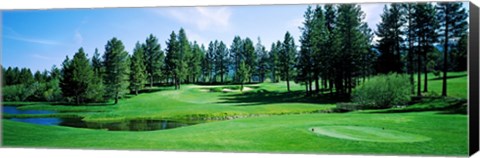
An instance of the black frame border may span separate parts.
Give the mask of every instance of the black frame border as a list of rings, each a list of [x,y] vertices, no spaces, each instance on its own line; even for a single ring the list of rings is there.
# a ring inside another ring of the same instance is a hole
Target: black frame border
[[[469,66],[468,74],[469,76],[469,100],[468,98],[469,106],[468,112],[469,120],[469,155],[471,156],[479,150],[479,128],[480,130],[479,121],[479,60],[479,20],[480,16],[479,11],[479,7],[474,4],[470,1],[469,9],[470,13],[469,14],[469,56],[468,54]]]

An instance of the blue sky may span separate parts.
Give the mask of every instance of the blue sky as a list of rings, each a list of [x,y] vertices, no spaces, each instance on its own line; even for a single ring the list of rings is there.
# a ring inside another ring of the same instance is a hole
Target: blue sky
[[[90,58],[97,47],[102,54],[106,43],[111,37],[116,37],[123,41],[127,51],[131,52],[137,41],[144,42],[148,34],[154,34],[159,40],[163,50],[165,46],[165,42],[172,31],[177,32],[182,26],[185,30],[190,41],[194,40],[207,46],[209,41],[217,39],[223,41],[229,46],[235,35],[239,35],[243,38],[248,37],[257,43],[257,37],[261,38],[262,44],[269,49],[272,42],[282,40],[286,31],[291,32],[297,43],[300,35],[299,27],[302,25],[303,15],[307,7],[306,5],[275,5],[271,6],[226,6],[204,7],[170,7],[148,8],[68,9],[40,10],[15,10],[2,12],[2,65],[7,66],[29,67],[32,71],[50,69],[53,64],[60,66],[66,55],[70,57],[82,46]],[[372,30],[376,30],[376,24],[380,22],[380,15],[383,9],[384,3],[361,4],[362,9],[366,14],[365,20]]]

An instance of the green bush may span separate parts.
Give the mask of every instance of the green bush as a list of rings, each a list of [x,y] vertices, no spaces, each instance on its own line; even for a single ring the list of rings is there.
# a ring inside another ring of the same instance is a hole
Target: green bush
[[[34,95],[35,91],[27,86],[26,86],[23,84],[20,84],[16,85],[4,86],[2,90],[2,93],[4,101],[26,101],[28,97]]]
[[[222,92],[223,88],[221,87],[216,87],[208,89],[211,91],[209,92]]]
[[[371,78],[361,85],[354,89],[352,97],[353,102],[362,105],[367,108],[387,108],[391,107],[395,105],[405,105],[410,99],[410,94],[411,86],[409,83],[409,79],[407,75],[395,74],[390,74],[386,75],[381,75]]]
[[[58,80],[51,80],[53,81],[45,82],[34,82],[30,84],[21,84],[4,86],[2,89],[3,91],[2,92],[4,101],[58,101],[62,100],[62,96],[61,91],[58,85]]]

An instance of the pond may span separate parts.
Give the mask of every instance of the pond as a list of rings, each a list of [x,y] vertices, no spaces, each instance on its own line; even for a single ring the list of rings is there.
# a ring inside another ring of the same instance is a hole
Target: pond
[[[79,118],[11,118],[8,120],[44,125],[54,125],[72,127],[80,128],[99,129],[113,131],[143,131],[162,130],[175,128],[187,126],[196,124],[199,122],[181,122],[170,120],[149,120],[147,119],[127,120],[119,122],[99,123],[95,122],[86,122]],[[51,114],[56,113],[55,111],[41,110],[20,110],[15,106],[3,105],[2,108],[2,113],[5,114]]]
[[[11,118],[10,120],[22,122],[37,124],[46,125],[58,125],[58,124],[63,121],[59,118]],[[2,113],[5,114],[51,114],[55,113],[54,111],[42,110],[21,110],[17,109],[17,106],[9,106],[6,105],[2,106]]]

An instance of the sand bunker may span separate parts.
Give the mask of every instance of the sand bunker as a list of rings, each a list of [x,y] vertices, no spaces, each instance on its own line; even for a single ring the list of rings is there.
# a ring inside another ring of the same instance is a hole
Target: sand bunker
[[[226,88],[225,88],[221,90],[223,91],[221,92],[240,92],[239,88],[238,90],[234,90]],[[244,87],[243,90],[243,92],[249,91],[254,89],[251,88],[249,87]]]
[[[431,139],[431,138],[425,136],[403,132],[384,128],[373,127],[351,126],[321,126],[317,127],[309,128],[309,130],[315,133],[320,135],[342,139],[345,139],[359,141],[382,142],[404,143],[407,142],[416,142],[427,141]]]

